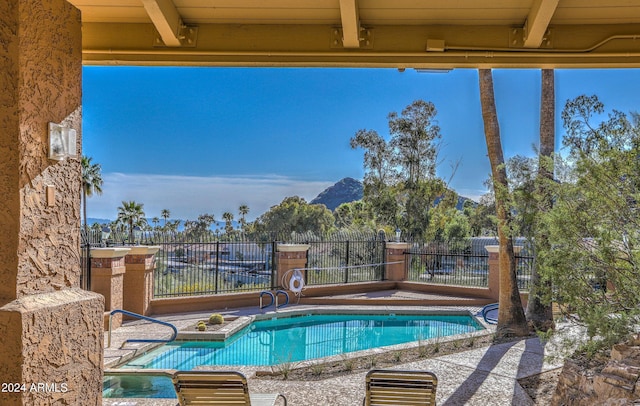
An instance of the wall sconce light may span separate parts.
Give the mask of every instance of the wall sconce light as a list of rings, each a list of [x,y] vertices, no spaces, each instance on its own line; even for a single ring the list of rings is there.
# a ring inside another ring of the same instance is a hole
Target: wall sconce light
[[[76,145],[76,130],[62,125],[50,122],[49,125],[49,159],[60,161],[69,158],[77,158]]]

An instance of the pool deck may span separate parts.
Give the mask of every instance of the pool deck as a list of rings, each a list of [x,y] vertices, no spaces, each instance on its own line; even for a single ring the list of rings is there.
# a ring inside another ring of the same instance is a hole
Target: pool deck
[[[555,353],[553,342],[543,344],[537,337],[523,340],[493,345],[438,357],[404,362],[396,365],[391,369],[407,369],[430,370],[438,376],[437,405],[532,405],[534,404],[516,380],[561,367],[561,361],[549,362],[547,356]],[[250,392],[255,393],[282,393],[287,397],[289,405],[336,405],[361,405],[365,392],[365,371],[356,371],[349,375],[338,376],[322,380],[306,381],[258,379],[253,374],[257,368],[232,368],[243,372],[248,377]],[[105,333],[104,365],[107,369],[149,349],[149,344],[126,344],[125,349],[119,348],[126,338],[167,338],[170,334],[169,328],[142,321],[127,321],[119,328],[113,331],[111,347],[107,349],[107,334]],[[192,326],[199,320],[207,319],[212,312],[219,312],[226,316],[244,316],[264,313],[255,307],[251,308],[216,310],[184,314],[164,315],[156,318],[172,323],[180,330]],[[178,404],[176,399],[103,399],[103,406],[174,406]],[[474,314],[481,308],[472,306],[396,306],[376,305],[376,309],[399,313],[404,310],[447,311],[469,311]],[[282,310],[335,309],[363,309],[363,306],[338,306],[292,305]],[[489,334],[493,331],[489,326]]]

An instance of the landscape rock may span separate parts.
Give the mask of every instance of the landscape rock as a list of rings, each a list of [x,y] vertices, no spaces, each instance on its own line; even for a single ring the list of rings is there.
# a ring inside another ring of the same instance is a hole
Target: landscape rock
[[[626,344],[618,344],[611,350],[611,358],[601,371],[585,369],[573,360],[566,360],[558,380],[557,388],[552,400],[552,405],[562,406],[593,405],[637,405],[640,401],[640,342],[631,342]]]

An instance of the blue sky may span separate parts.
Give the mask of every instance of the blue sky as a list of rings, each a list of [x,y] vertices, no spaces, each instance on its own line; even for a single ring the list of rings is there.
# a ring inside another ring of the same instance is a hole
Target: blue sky
[[[102,165],[104,194],[89,199],[88,216],[114,219],[122,200],[134,200],[143,204],[147,217],[159,216],[162,209],[170,209],[173,218],[192,219],[203,213],[213,213],[219,220],[224,211],[236,214],[241,203],[250,206],[250,221],[287,196],[297,195],[310,200],[327,187],[344,177],[363,178],[362,151],[350,149],[349,140],[358,129],[371,129],[388,138],[387,114],[393,111],[399,112],[414,100],[421,99],[435,103],[443,141],[438,174],[448,180],[453,162],[460,160],[460,166],[449,184],[462,195],[476,199],[485,192],[483,181],[488,178],[489,170],[479,99],[477,71],[468,69],[429,74],[389,69],[234,68],[116,67],[88,67],[83,68],[83,153]],[[539,115],[540,70],[494,70],[494,81],[497,106],[505,157],[533,154],[532,145],[537,144]],[[559,116],[565,101],[581,94],[596,94],[609,110],[640,111],[640,70],[556,70],[557,136],[558,148],[563,132]]]

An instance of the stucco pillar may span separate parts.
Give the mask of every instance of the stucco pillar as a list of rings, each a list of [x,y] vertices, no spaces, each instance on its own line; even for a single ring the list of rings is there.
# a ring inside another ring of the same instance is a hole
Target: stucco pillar
[[[290,280],[292,272],[287,272],[294,269],[302,269],[306,268],[307,260],[307,252],[310,246],[307,244],[277,244],[277,262],[276,287],[281,288],[285,288],[282,285],[282,280],[283,276],[288,276]],[[302,270],[306,284],[306,271]]]
[[[405,261],[405,253],[410,246],[410,244],[405,242],[387,242],[385,247],[386,251],[386,259],[387,265],[385,265],[385,279],[391,281],[406,281],[408,270]]]
[[[0,382],[22,385],[9,392],[0,393],[0,402],[4,405],[101,405],[102,383],[103,335],[101,315],[104,307],[101,295],[79,289],[80,271],[80,159],[53,161],[48,159],[48,122],[61,123],[75,129],[78,134],[76,149],[81,152],[81,28],[80,11],[64,0],[2,0],[0,4],[0,347]]]
[[[488,282],[489,294],[491,298],[496,301],[499,301],[500,283],[499,250],[499,245],[489,245],[484,247],[489,254],[488,264],[489,264],[488,278]],[[522,250],[523,246],[514,246],[514,253],[517,254]]]
[[[490,246],[485,246],[485,248],[489,254],[488,262],[489,266],[488,275],[488,284],[489,294],[492,300],[499,301],[499,271],[500,273],[499,264],[499,245],[488,245]]]
[[[113,310],[123,308],[124,274],[126,270],[125,263],[125,257],[129,252],[131,248],[119,247],[112,248],[95,248],[91,249],[91,290],[102,295],[105,299],[104,308],[104,329],[108,330],[109,313]],[[117,314],[112,317],[111,325],[114,329],[120,327],[122,323],[122,314]]]
[[[155,255],[159,250],[160,246],[133,246],[125,258],[125,263],[126,271],[124,275],[123,300],[123,309],[129,311],[143,315],[148,315],[150,302],[153,297],[153,274],[155,267]]]

